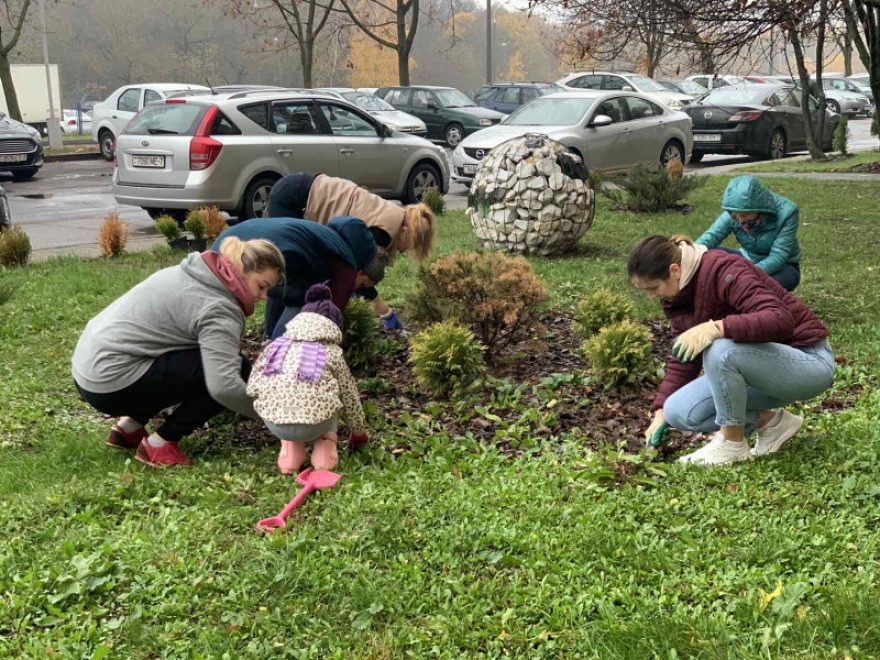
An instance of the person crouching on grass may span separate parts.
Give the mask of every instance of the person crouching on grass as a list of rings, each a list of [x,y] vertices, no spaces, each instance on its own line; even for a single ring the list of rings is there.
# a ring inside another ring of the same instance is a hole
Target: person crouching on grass
[[[267,298],[267,292],[282,281],[285,265],[282,253],[267,240],[241,240],[236,237],[224,242],[218,251],[189,254],[180,264],[155,273],[116,300],[88,323],[78,342],[72,360],[72,374],[79,393],[93,408],[107,415],[120,416],[106,442],[111,448],[136,451],[135,458],[152,467],[193,464],[178,447],[178,441],[226,408],[251,418],[259,419],[245,388],[251,365],[239,352],[246,317],[252,314],[256,302]],[[151,436],[143,427],[162,410],[177,406]]]
[[[342,408],[351,433],[349,441],[351,449],[358,449],[368,441],[358,387],[344,359],[341,347],[343,318],[340,311],[331,300],[331,291],[327,286],[318,284],[308,289],[302,310],[287,323],[283,334],[266,347],[258,359],[248,382],[247,393],[254,398],[254,406],[268,428],[282,442],[277,464],[282,474],[296,474],[306,459],[306,443],[314,442],[311,461],[316,470],[333,470],[338,464],[337,442],[338,412]]]
[[[659,440],[669,428],[715,434],[712,441],[700,449],[679,459],[684,463],[723,464],[776,452],[801,429],[804,419],[783,409],[792,403],[816,397],[830,387],[834,379],[835,361],[826,329],[814,312],[761,269],[737,255],[696,245],[687,237],[650,236],[637,243],[629,255],[628,276],[634,285],[660,301],[675,340],[665,376],[652,407],[653,419],[645,436],[649,443]],[[757,441],[751,451],[746,438],[756,431]]]

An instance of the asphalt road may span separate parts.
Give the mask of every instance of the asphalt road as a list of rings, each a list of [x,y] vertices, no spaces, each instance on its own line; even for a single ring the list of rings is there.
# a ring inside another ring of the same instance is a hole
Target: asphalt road
[[[7,190],[13,222],[21,224],[29,235],[36,257],[42,252],[44,256],[72,251],[82,252],[77,246],[95,245],[99,226],[108,212],[115,211],[129,225],[132,243],[150,244],[158,241],[153,223],[145,211],[137,207],[117,204],[112,193],[112,164],[102,159],[46,164],[37,177],[28,181],[14,181],[10,175],[0,173],[0,182]],[[862,119],[849,122],[852,133],[850,145],[853,150],[877,146],[877,140],[869,135],[869,120]],[[746,157],[711,156],[688,168],[696,171],[741,163],[750,160]],[[454,182],[446,199],[449,208],[465,208],[467,188]]]

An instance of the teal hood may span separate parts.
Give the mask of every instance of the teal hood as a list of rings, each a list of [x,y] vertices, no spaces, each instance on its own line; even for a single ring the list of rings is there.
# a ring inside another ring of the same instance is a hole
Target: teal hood
[[[721,208],[729,212],[754,212],[769,216],[777,216],[777,205],[773,194],[762,185],[756,178],[749,176],[739,176],[729,182],[722,199]]]

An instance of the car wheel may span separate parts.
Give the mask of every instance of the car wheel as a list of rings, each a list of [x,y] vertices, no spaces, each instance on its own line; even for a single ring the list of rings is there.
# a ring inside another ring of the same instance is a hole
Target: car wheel
[[[99,146],[102,157],[108,160],[113,160],[115,147],[115,139],[111,131],[104,129],[99,134]]]
[[[464,129],[460,124],[452,123],[444,130],[444,140],[447,145],[453,148],[457,146],[461,142],[464,137]]]
[[[677,141],[671,140],[663,147],[660,158],[660,162],[663,167],[665,167],[672,161],[677,160],[684,164],[684,151],[681,145]]]
[[[835,113],[840,114],[840,107],[839,103],[835,101],[830,99],[826,99],[826,105],[827,109]]]
[[[690,162],[693,163],[698,163],[702,161],[704,157],[704,153],[699,153],[693,152],[692,155]]]
[[[265,176],[260,176],[253,180],[246,189],[239,208],[239,220],[242,221],[254,218],[259,218],[266,217],[268,212],[269,194],[272,188],[277,181],[277,177]]]
[[[772,160],[784,158],[786,151],[786,139],[784,134],[781,130],[777,129],[772,134],[769,143],[768,149],[766,153],[766,157]]]
[[[422,163],[415,166],[408,176],[404,196],[406,204],[413,204],[421,202],[424,196],[429,189],[434,188],[441,189],[442,183],[441,176],[434,165],[426,163]]]
[[[32,167],[18,170],[11,173],[15,179],[29,179],[35,176],[39,171],[41,167]]]

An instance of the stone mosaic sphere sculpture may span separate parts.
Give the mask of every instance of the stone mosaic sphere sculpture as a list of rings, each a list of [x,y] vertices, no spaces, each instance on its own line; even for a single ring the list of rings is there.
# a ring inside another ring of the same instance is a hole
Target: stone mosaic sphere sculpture
[[[587,170],[579,157],[571,153],[561,144],[542,134],[528,134],[507,141],[494,148],[478,167],[469,192],[467,214],[476,235],[487,248],[519,255],[537,255],[544,256],[561,254],[572,248],[592,225],[595,212],[595,196],[589,182]]]

